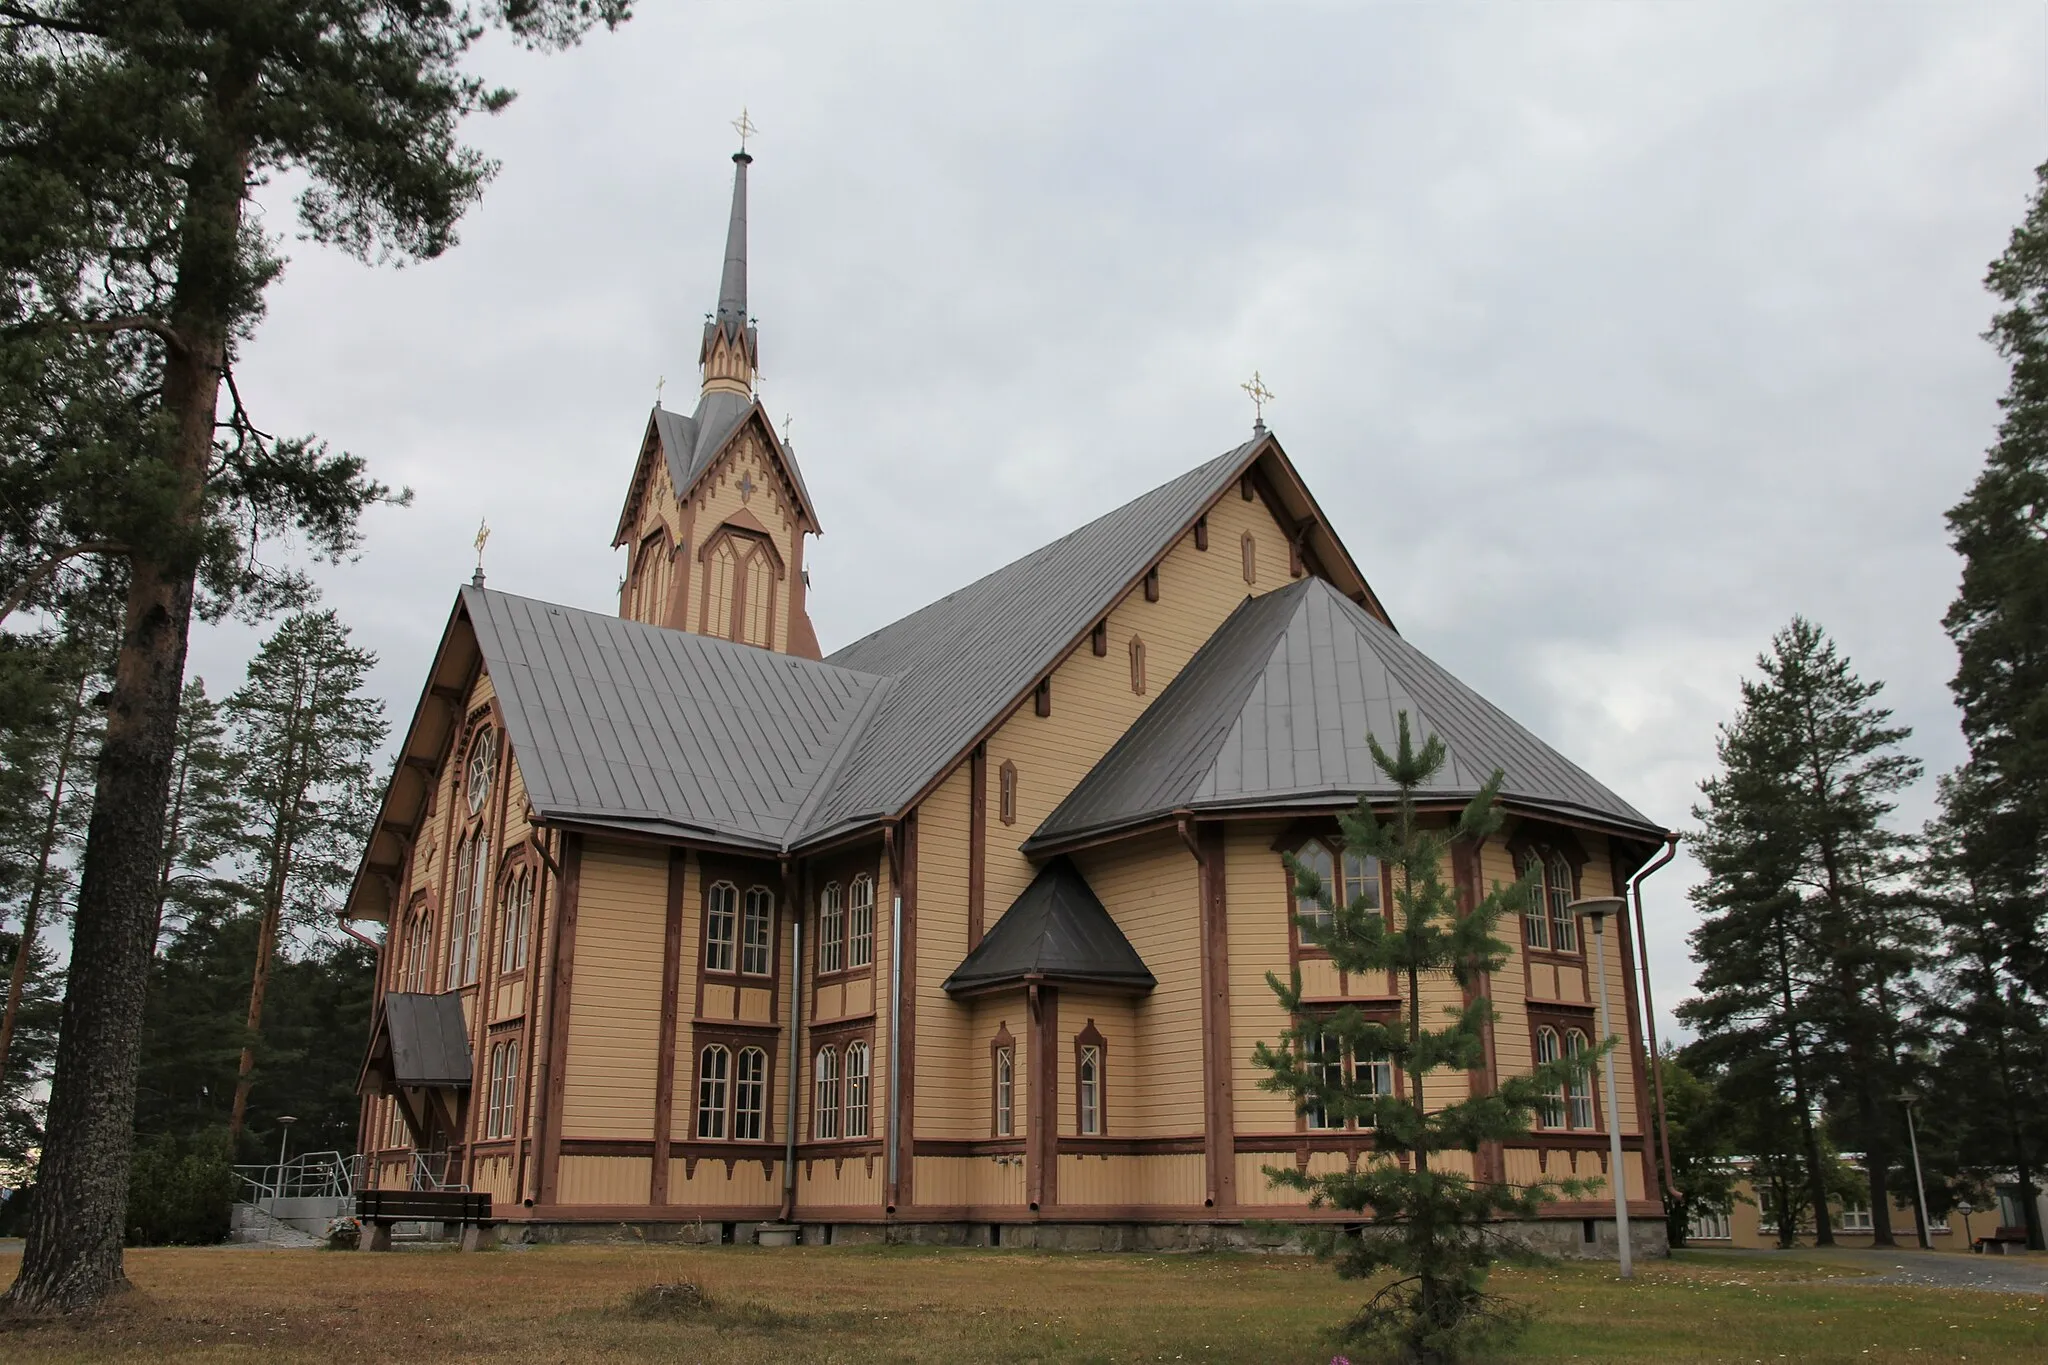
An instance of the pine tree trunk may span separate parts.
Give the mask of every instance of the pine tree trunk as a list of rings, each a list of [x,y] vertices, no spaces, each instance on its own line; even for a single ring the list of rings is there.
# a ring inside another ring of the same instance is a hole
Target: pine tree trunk
[[[161,843],[195,589],[197,547],[234,289],[234,265],[249,158],[247,145],[223,136],[193,163],[181,222],[178,279],[170,324],[179,342],[166,345],[162,404],[176,425],[168,466],[178,495],[174,523],[160,528],[158,546],[132,553],[129,589],[86,845],[43,1149],[20,1268],[6,1299],[15,1312],[38,1314],[89,1311],[126,1284],[122,1257],[145,992],[152,945]],[[226,127],[243,91],[228,81],[216,96]]]
[[[1795,1102],[1799,1118],[1803,1153],[1807,1169],[1808,1193],[1814,1211],[1817,1246],[1829,1246],[1834,1244],[1821,1151],[1812,1118],[1812,1107],[1806,1076],[1806,1059],[1796,1019],[1796,998],[1792,990],[1787,930],[1781,921],[1777,926],[1777,963],[1779,975],[1780,1006],[1787,1020],[1787,1040]],[[1781,1239],[1789,1246],[1791,1219],[1781,1219]]]
[[[0,1078],[4,1078],[33,947],[39,930],[39,917],[59,833],[65,790],[78,729],[92,673],[82,674],[78,690],[68,715],[58,757],[39,855],[24,913],[23,926],[11,971],[8,995],[4,1013],[0,1015]]]
[[[245,1124],[248,1101],[253,1084],[254,1040],[260,1033],[266,993],[281,914],[281,896],[273,893],[266,901],[262,919],[251,986],[246,1025],[249,1037],[241,1051],[229,1128],[230,1144],[239,1140]]]

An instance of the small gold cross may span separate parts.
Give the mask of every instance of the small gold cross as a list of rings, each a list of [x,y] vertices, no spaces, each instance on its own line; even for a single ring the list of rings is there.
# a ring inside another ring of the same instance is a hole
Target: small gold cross
[[[478,586],[482,586],[484,553],[486,545],[491,533],[486,520],[480,518],[479,527],[473,542],[477,557],[476,567],[473,580]]]
[[[745,154],[747,141],[749,137],[758,133],[758,128],[752,124],[745,107],[743,106],[742,114],[730,124],[739,135],[741,140],[741,152]]]
[[[661,405],[663,393],[666,382],[665,376],[658,378],[657,387],[657,408]]]
[[[1252,379],[1240,386],[1255,403],[1255,420],[1259,425],[1263,425],[1263,404],[1276,398],[1273,392],[1264,385],[1259,372],[1255,370]]]

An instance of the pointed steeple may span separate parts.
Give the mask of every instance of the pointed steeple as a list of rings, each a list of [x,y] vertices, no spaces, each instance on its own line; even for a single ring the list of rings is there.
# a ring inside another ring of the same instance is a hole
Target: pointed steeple
[[[704,394],[720,391],[751,397],[758,364],[758,337],[747,310],[747,170],[753,159],[744,148],[732,156],[736,167],[728,232],[716,311],[707,318],[700,354]]]

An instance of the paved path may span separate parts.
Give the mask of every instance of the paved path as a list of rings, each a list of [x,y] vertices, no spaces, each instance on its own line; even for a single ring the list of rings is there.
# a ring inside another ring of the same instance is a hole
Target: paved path
[[[1826,1259],[1864,1267],[1884,1269],[1859,1281],[1865,1283],[1967,1289],[1995,1292],[2048,1295],[2048,1259],[2038,1255],[2003,1255],[1926,1252],[1915,1249],[1897,1249],[1889,1251],[1835,1252]]]

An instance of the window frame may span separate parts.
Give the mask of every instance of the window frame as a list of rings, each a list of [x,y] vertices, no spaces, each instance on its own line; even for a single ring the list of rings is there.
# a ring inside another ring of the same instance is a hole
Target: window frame
[[[855,1038],[846,1043],[842,1049],[841,1070],[843,1097],[842,1136],[847,1140],[864,1140],[872,1137],[873,1125],[872,1049],[865,1039]],[[859,1114],[859,1132],[854,1131],[855,1114]],[[859,1071],[855,1070],[856,1057],[859,1062]]]
[[[876,902],[876,877],[864,871],[855,875],[848,884],[847,907],[847,971],[871,970],[874,962],[874,949]],[[865,901],[859,893],[865,889]]]
[[[998,768],[998,818],[1003,825],[1014,825],[1018,818],[1017,809],[1019,778],[1018,768],[1014,760],[1006,758]]]
[[[1601,1126],[1598,1100],[1592,1071],[1567,1084],[1566,1093],[1568,1128],[1577,1131],[1597,1131]],[[1566,1030],[1563,1038],[1564,1056],[1568,1059],[1591,1050],[1590,1036],[1580,1028],[1573,1027]]]
[[[812,1066],[811,1136],[813,1141],[840,1141],[841,1096],[840,1081],[840,1049],[836,1041],[827,1039],[814,1045]]]
[[[1581,967],[1587,963],[1586,945],[1569,907],[1579,897],[1582,885],[1584,859],[1575,859],[1566,845],[1551,841],[1516,841],[1510,847],[1517,878],[1527,876],[1533,864],[1538,871],[1537,885],[1530,905],[1524,909],[1521,948],[1524,954]]]
[[[731,1119],[727,1126],[732,1142],[755,1142],[764,1140],[768,1129],[769,1095],[769,1050],[758,1044],[746,1044],[734,1051]],[[755,1059],[758,1074],[751,1081],[746,1074],[749,1057]],[[744,1102],[744,1096],[750,1086],[753,1093],[751,1107]],[[752,1133],[742,1132],[743,1126],[751,1120]]]
[[[476,726],[466,750],[461,772],[465,819],[472,820],[485,819],[484,812],[495,786],[498,764],[497,728],[486,721]],[[476,770],[479,760],[485,765],[481,775]]]
[[[839,882],[835,879],[826,882],[819,892],[819,926],[816,953],[816,974],[820,976],[832,975],[844,970],[847,913]]]
[[[1556,1026],[1547,1022],[1531,1022],[1532,1057],[1537,1066],[1563,1059],[1563,1039]],[[1537,1126],[1551,1131],[1569,1131],[1566,1088],[1561,1085],[1555,1091],[1547,1092],[1537,1107]]]
[[[719,877],[706,885],[703,894],[703,929],[702,970],[709,975],[737,975],[739,939],[740,893],[737,883],[729,877]],[[721,898],[720,891],[727,893],[729,898]],[[717,932],[722,924],[722,935]]]
[[[991,1080],[990,1134],[992,1138],[1007,1139],[1016,1137],[1015,1078],[1015,1040],[1008,1030],[1005,1022],[1001,1022],[990,1044]]]
[[[731,1081],[733,1066],[733,1048],[721,1039],[704,1042],[697,1050],[695,1085],[697,1104],[693,1131],[698,1141],[729,1141],[730,1128]],[[718,1059],[717,1075],[713,1076],[709,1062],[715,1055]],[[707,1118],[717,1125],[718,1132],[706,1132]]]
[[[737,974],[744,977],[772,978],[774,972],[776,901],[775,890],[764,884],[756,883],[747,887],[743,897]],[[757,906],[766,906],[757,915]]]
[[[522,975],[529,961],[533,901],[536,894],[538,877],[530,862],[523,859],[513,865],[505,880],[503,894],[500,898],[500,940],[498,973],[501,978]]]
[[[1384,865],[1372,854],[1352,853],[1344,848],[1339,835],[1317,832],[1285,839],[1282,851],[1292,855],[1297,862],[1306,862],[1308,853],[1329,860],[1324,878],[1334,900],[1348,905],[1355,895],[1350,889],[1355,881],[1360,887],[1371,886],[1382,917],[1391,923],[1391,900],[1389,879]],[[1299,918],[1304,913],[1295,891],[1295,878],[1282,859],[1281,870],[1286,883],[1290,940],[1296,959],[1328,959],[1328,950],[1308,940],[1302,933]],[[1365,859],[1366,865],[1354,879],[1349,864],[1355,859]],[[1324,919],[1319,905],[1310,912],[1312,918]],[[1334,924],[1334,910],[1327,921]]]
[[[1109,1131],[1106,1041],[1091,1016],[1074,1038],[1074,1107],[1075,1137],[1105,1137]]]
[[[1146,663],[1146,645],[1141,636],[1135,633],[1131,636],[1128,647],[1131,689],[1134,695],[1145,695],[1148,690]]]

